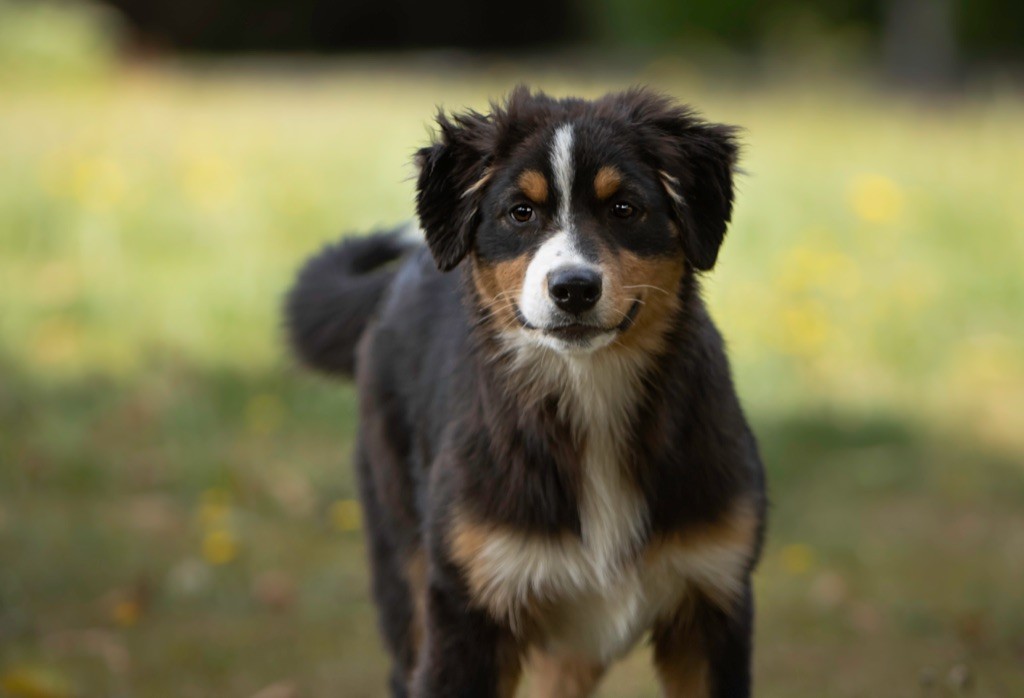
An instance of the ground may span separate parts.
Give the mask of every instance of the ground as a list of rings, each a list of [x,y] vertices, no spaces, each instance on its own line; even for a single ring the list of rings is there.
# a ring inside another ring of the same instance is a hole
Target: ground
[[[291,273],[307,254],[338,235],[403,221],[412,214],[411,158],[437,105],[482,107],[522,77],[553,91],[589,94],[643,80],[692,102],[714,119],[743,125],[745,146],[736,217],[705,295],[730,345],[738,387],[760,440],[769,472],[772,502],[768,544],[758,575],[757,682],[762,697],[1024,695],[1024,287],[1020,267],[1024,252],[1024,99],[996,84],[960,99],[915,100],[850,80],[792,79],[752,85],[661,62],[618,77],[605,71],[554,72],[503,64],[467,69],[432,57],[278,67],[193,65],[122,70],[81,83],[17,85],[0,100],[0,638],[0,689],[13,696],[248,696],[271,685],[306,696],[382,696],[386,664],[376,636],[349,457],[355,400],[350,386],[307,376],[292,365],[282,347],[278,308]],[[647,652],[642,648],[609,674],[602,696],[655,696]]]

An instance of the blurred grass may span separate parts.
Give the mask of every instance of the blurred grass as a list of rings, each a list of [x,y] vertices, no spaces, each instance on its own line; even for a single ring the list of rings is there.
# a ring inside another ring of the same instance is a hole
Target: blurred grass
[[[412,214],[409,159],[437,105],[481,107],[521,77],[554,92],[590,94],[644,80],[698,105],[712,118],[744,125],[746,146],[737,214],[718,267],[705,284],[710,304],[729,340],[739,388],[756,426],[769,468],[774,503],[768,549],[760,572],[757,670],[760,696],[957,695],[968,673],[977,696],[1012,696],[1024,693],[1024,287],[1020,272],[1024,251],[1024,100],[998,89],[954,102],[920,104],[850,81],[741,85],[664,61],[634,73],[487,64],[471,70],[430,57],[290,66],[167,66],[127,71],[93,83],[12,85],[0,102],[0,688],[12,695],[246,696],[272,684],[307,695],[381,696],[385,665],[376,639],[348,455],[354,427],[353,390],[302,376],[283,355],[278,328],[278,302],[297,263],[336,234],[400,222]],[[610,675],[604,696],[654,696],[654,679],[642,650]]]

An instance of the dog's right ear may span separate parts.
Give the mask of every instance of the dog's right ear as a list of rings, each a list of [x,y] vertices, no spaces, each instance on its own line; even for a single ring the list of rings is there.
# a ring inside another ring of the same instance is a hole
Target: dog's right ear
[[[494,145],[494,127],[491,117],[470,111],[450,118],[441,112],[436,119],[440,129],[432,145],[419,150],[415,159],[419,172],[417,188],[417,213],[429,248],[439,269],[447,271],[455,268],[471,249],[479,219],[479,207],[492,172],[489,166]]]

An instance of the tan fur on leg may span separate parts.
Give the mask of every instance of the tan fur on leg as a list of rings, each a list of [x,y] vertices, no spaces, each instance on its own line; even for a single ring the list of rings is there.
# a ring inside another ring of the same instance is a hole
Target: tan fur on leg
[[[700,632],[694,617],[693,599],[689,598],[684,602],[672,623],[655,631],[653,636],[654,650],[654,663],[665,698],[707,698],[710,694],[710,669]]]
[[[605,666],[588,660],[551,655],[538,650],[531,654],[529,667],[531,691],[532,698],[584,698],[592,694],[605,671]]]

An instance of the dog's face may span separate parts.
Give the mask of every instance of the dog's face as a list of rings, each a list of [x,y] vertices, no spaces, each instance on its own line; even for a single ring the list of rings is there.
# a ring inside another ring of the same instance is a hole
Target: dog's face
[[[702,123],[687,110],[645,90],[610,95],[598,101],[556,100],[519,89],[489,115],[470,114],[438,119],[442,130],[437,143],[419,152],[418,212],[431,250],[441,269],[449,270],[468,257],[479,306],[496,334],[511,342],[537,343],[565,353],[588,353],[610,345],[655,349],[677,306],[679,285],[685,274],[713,266],[732,208],[732,170],[737,153],[732,129]]]

